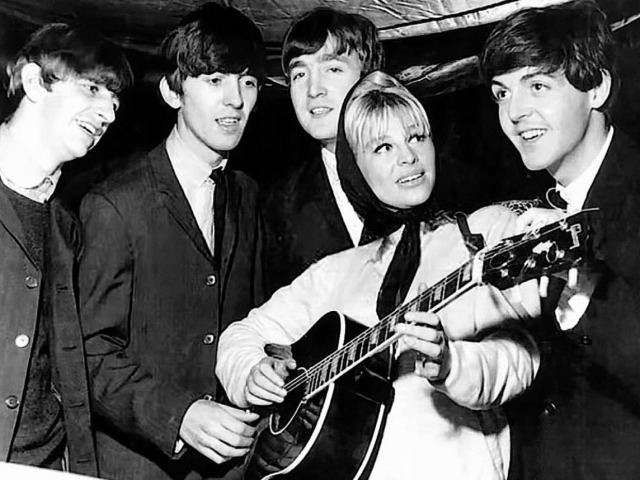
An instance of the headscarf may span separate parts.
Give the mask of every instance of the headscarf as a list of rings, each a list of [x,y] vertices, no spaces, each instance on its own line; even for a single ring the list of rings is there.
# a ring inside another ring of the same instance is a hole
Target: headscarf
[[[344,101],[339,118],[336,148],[337,167],[342,188],[357,214],[363,219],[364,223],[361,245],[390,234],[404,225],[404,229],[390,265],[384,277],[378,297],[376,310],[381,320],[394,310],[405,298],[415,275],[420,261],[420,226],[423,221],[431,228],[438,217],[431,198],[421,205],[406,209],[392,209],[381,201],[375,194],[365,179],[357,163],[354,153],[347,140],[344,122],[349,101],[365,79],[369,79],[374,74],[384,79],[385,74],[375,71],[364,77],[351,88]],[[379,91],[384,91],[387,87],[380,85]]]

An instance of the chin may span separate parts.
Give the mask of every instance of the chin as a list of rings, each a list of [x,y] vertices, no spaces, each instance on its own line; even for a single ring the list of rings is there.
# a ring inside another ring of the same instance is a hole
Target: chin
[[[546,169],[549,165],[547,159],[539,161],[537,159],[529,158],[521,156],[523,163],[528,170],[533,171],[538,171]]]

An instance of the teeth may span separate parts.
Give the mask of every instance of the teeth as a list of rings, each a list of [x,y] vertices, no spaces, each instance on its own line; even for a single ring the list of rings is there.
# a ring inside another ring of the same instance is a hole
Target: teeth
[[[84,130],[91,135],[94,136],[96,135],[96,130],[94,126],[92,125],[81,121],[77,121],[78,125]]]
[[[417,179],[423,176],[423,173],[419,173],[411,176],[400,179],[400,183],[406,183]]]
[[[310,111],[312,115],[319,115],[327,113],[329,110],[330,112],[330,108],[326,107],[316,107],[318,108],[314,108]]]
[[[544,133],[544,129],[532,129],[520,133],[520,135],[524,140],[529,141],[536,138],[540,136]]]
[[[221,118],[217,120],[218,123],[227,126],[236,125],[239,121],[237,118]]]

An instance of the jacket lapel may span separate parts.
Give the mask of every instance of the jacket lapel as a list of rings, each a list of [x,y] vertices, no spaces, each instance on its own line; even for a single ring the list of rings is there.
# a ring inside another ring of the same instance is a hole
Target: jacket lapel
[[[221,298],[225,298],[225,294],[230,271],[230,265],[232,265],[238,239],[238,231],[239,223],[238,218],[242,200],[240,188],[235,180],[235,172],[227,169],[227,173],[224,177],[226,183],[227,193],[227,199],[225,208],[224,229],[221,251],[221,276],[223,281],[221,290],[222,292]]]
[[[315,205],[324,219],[324,221],[328,227],[327,231],[335,232],[339,243],[343,243],[346,248],[354,245],[343,219],[334,195],[321,157],[321,153],[319,151],[309,164],[307,172],[307,178],[301,184],[307,186],[308,195],[304,202],[310,204]]]
[[[151,152],[147,158],[152,174],[152,181],[154,181],[159,201],[170,213],[174,219],[200,252],[209,262],[213,263],[213,258],[208,246],[198,226],[197,222],[186,197],[178,181],[173,170],[167,154],[164,142],[161,145]]]
[[[594,246],[599,250],[606,242],[606,226],[618,217],[626,196],[625,192],[627,188],[625,184],[627,177],[624,170],[625,163],[620,153],[620,135],[616,132],[599,172],[597,174],[587,196],[585,203],[585,208],[596,208],[600,209],[595,214],[592,224],[595,230]]]
[[[34,266],[36,263],[27,250],[25,246],[26,242],[24,231],[21,223],[10,200],[5,192],[0,187],[0,223],[15,240]]]

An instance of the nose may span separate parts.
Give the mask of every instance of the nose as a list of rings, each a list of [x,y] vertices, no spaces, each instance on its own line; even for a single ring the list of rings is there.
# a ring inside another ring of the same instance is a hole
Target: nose
[[[308,96],[312,98],[316,98],[326,94],[326,89],[321,73],[317,71],[312,71],[309,76],[308,87]]]
[[[223,100],[224,104],[231,107],[235,109],[241,109],[243,106],[243,100],[242,91],[239,78],[234,78],[230,76],[230,77],[226,79],[223,92]]]
[[[409,165],[413,164],[417,162],[418,158],[413,148],[409,145],[405,144],[401,149],[399,153],[398,160],[399,165]]]
[[[513,123],[517,123],[517,122],[531,113],[531,107],[530,98],[523,89],[514,89],[511,94],[506,107],[507,113],[508,116]]]
[[[96,111],[102,123],[105,127],[109,125],[115,121],[116,117],[116,106],[112,95],[109,91],[109,93],[102,96],[97,100],[97,104]]]

